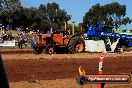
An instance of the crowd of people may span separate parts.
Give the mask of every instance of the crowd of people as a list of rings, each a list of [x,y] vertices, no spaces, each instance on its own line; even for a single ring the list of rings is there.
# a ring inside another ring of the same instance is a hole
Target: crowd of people
[[[27,33],[21,32],[21,34],[18,34],[16,37],[16,41],[19,43],[17,43],[19,48],[22,49],[24,48],[22,47],[28,47],[28,46],[32,48],[33,48],[34,44],[38,43],[37,42],[37,38],[36,33],[32,32],[33,33]]]
[[[0,32],[0,42],[4,42],[6,40],[13,40],[13,37],[11,32],[10,31],[6,31],[2,30]]]
[[[28,47],[33,48],[33,45],[37,43],[37,38],[36,33],[32,31],[28,32],[27,32],[20,30],[19,29],[20,33],[18,35],[14,36],[12,36],[12,32],[11,34],[10,30],[5,30],[1,29],[0,32],[0,43],[3,43],[5,41],[10,41],[15,40],[16,41],[16,45],[17,45],[19,49],[23,49],[24,47],[27,48]]]

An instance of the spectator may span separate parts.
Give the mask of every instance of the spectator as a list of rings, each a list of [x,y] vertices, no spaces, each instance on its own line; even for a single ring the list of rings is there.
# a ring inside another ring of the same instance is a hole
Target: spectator
[[[23,43],[23,39],[21,35],[20,35],[18,39],[18,47],[21,49],[23,49],[22,45]]]
[[[33,40],[35,40],[33,36],[31,39],[31,47],[32,49],[35,44],[35,41]]]

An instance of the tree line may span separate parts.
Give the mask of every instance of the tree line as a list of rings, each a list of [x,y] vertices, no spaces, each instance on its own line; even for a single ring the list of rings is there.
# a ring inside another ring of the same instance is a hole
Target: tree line
[[[3,25],[10,24],[12,27],[13,30],[14,28],[23,26],[24,30],[26,27],[30,27],[32,29],[37,30],[35,29],[40,29],[44,31],[49,30],[52,26],[52,29],[61,29],[61,28],[63,25],[64,20],[66,22],[70,20],[71,19],[70,15],[68,15],[66,11],[61,9],[60,10],[59,4],[55,3],[55,2],[44,4],[40,4],[38,8],[36,7],[34,7],[26,8],[21,5],[20,0],[2,0],[0,5],[0,11],[1,9],[0,16],[0,23],[1,21]]]
[[[106,26],[112,26],[116,28],[119,28],[120,26],[130,24],[132,21],[132,19],[126,16],[127,15],[126,12],[126,5],[122,5],[117,2],[112,2],[112,3],[104,5],[101,5],[98,3],[94,5],[90,8],[88,12],[87,11],[84,17],[83,16],[83,21],[80,25],[84,27],[85,28],[89,27],[88,26],[88,24],[92,23],[94,24],[98,24],[98,22],[104,22]]]
[[[67,22],[67,28],[70,29],[71,29],[71,25],[69,24],[68,23],[69,20],[71,20],[71,15],[70,15],[64,10],[60,9],[59,4],[55,3],[55,2],[44,4],[40,4],[39,7],[33,7],[27,8],[22,6],[20,0],[0,0],[0,23],[2,23],[4,25],[10,24],[12,27],[12,29],[15,29],[17,27],[23,26],[26,31],[26,27],[28,27],[34,30],[35,30],[39,29],[44,31],[49,30],[52,26],[53,31],[57,31],[61,29],[64,29],[64,23],[62,22]],[[130,17],[126,17],[126,5],[121,5],[117,2],[112,2],[112,3],[104,5],[101,5],[98,3],[92,6],[84,15],[83,20],[79,25],[75,26],[75,30],[78,31],[80,31],[81,26],[84,30],[88,28],[88,24],[92,23],[96,25],[99,22],[105,22],[105,25],[110,26],[115,26],[113,27],[118,28],[122,25],[125,25],[132,22],[132,19],[128,18]]]

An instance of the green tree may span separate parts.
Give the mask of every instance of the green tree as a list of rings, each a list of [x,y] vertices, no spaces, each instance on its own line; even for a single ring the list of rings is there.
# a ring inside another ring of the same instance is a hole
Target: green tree
[[[52,26],[53,31],[56,31],[61,30],[61,26],[63,26],[63,22],[66,21],[66,22],[70,20],[70,15],[67,15],[67,13],[65,10],[61,10],[59,7],[59,4],[52,2],[54,3],[47,3],[47,5],[41,4],[39,7],[39,12],[38,10],[39,16],[40,17],[42,18],[40,18],[43,23],[39,23],[41,24],[41,29],[42,27],[46,29],[50,29]]]
[[[35,7],[25,8],[21,5],[20,0],[3,0],[1,1],[0,2],[0,7],[1,11],[0,18],[1,19],[3,24],[5,25],[10,24],[12,25],[13,29],[17,27],[23,26],[24,28],[29,27],[35,30],[39,28],[40,29],[44,31],[49,30],[52,26],[53,31],[60,30],[62,25],[65,20],[66,22],[70,20],[70,15],[68,15],[66,11],[59,8],[59,4],[52,2],[54,3],[40,4],[41,5],[37,8]]]
[[[101,21],[106,22],[104,23],[108,26],[114,26],[116,28],[120,27],[122,25],[127,25],[125,24],[130,23],[132,22],[130,18],[129,17],[125,17],[126,15],[126,5],[121,5],[117,2],[112,2],[114,3],[108,4],[101,6],[99,3],[93,6],[89,10],[85,15],[83,18],[83,26],[86,30],[88,24],[91,23],[97,24],[100,20]]]
[[[21,2],[20,4],[20,0],[1,0],[0,9],[1,7],[1,12],[0,19],[2,19],[2,22],[5,26],[7,24],[11,24],[12,26],[13,23],[13,19],[15,19],[11,17],[16,17],[12,15],[15,15],[13,14],[19,11],[22,7]]]

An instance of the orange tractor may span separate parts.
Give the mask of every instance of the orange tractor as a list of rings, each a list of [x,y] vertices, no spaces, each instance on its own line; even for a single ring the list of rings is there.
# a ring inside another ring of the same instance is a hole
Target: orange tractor
[[[39,34],[37,35],[38,39],[38,44],[35,44],[33,48],[36,53],[39,54],[44,52],[44,53],[48,54],[52,54],[57,53],[57,51],[61,50],[66,52],[69,53],[77,53],[84,52],[85,48],[85,43],[81,35],[77,34],[79,35],[74,35],[74,32],[71,33],[73,34],[70,34],[66,31],[58,31],[60,32],[49,34]],[[72,31],[74,31],[74,27],[72,27]]]

